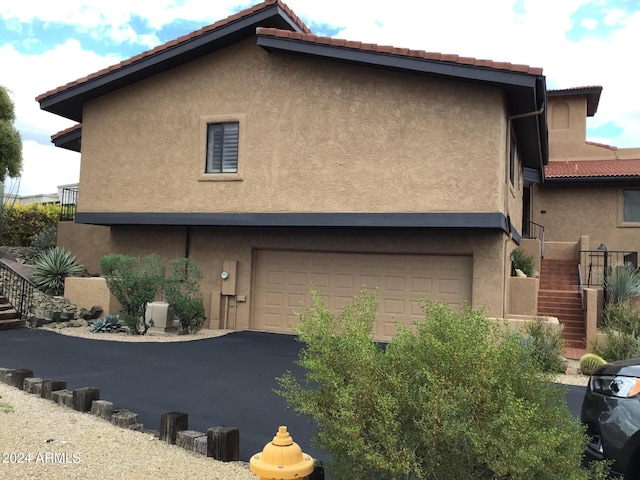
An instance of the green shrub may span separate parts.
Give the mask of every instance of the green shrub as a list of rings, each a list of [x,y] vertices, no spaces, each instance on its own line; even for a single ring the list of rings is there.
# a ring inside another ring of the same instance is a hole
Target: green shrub
[[[32,204],[24,205],[20,204],[10,205],[5,203],[2,213],[2,244],[9,246],[30,246],[34,237],[44,230],[48,228],[56,226],[60,215],[60,206],[53,204]]]
[[[589,479],[591,474],[580,467],[583,449],[587,439],[578,421],[572,417],[564,402],[564,390],[552,382],[552,375],[543,372],[537,362],[532,361],[530,348],[521,343],[522,336],[511,334],[506,326],[491,322],[484,313],[464,306],[458,315],[446,305],[422,302],[426,320],[417,323],[415,332],[401,326],[398,333],[385,349],[370,339],[378,305],[378,297],[364,292],[334,317],[325,306],[317,292],[312,292],[312,308],[300,311],[300,322],[294,327],[304,345],[298,362],[306,371],[301,381],[290,372],[279,379],[280,393],[298,412],[310,416],[317,423],[316,444],[331,455],[329,467],[338,479],[454,479],[467,478],[556,479]]]
[[[122,308],[120,313],[131,334],[146,334],[150,325],[145,321],[146,304],[153,301],[157,293],[161,290],[164,278],[164,266],[161,257],[155,254],[148,255],[141,258],[118,254],[112,254],[101,257],[100,265],[108,287],[110,291],[120,303]]]
[[[33,236],[31,240],[31,246],[39,248],[50,248],[55,247],[57,239],[57,224],[46,228],[36,235]]]
[[[535,321],[529,322],[525,325],[525,330],[529,337],[532,350],[532,356],[539,364],[543,371],[554,373],[563,373],[566,369],[566,362],[562,356],[562,348],[564,344],[562,336],[562,325],[558,328],[553,328],[552,326],[538,318]]]
[[[595,370],[601,366],[605,365],[607,362],[601,357],[593,353],[587,353],[581,357],[579,365],[581,373],[585,375],[591,375]]]
[[[604,310],[602,331],[606,334],[606,343],[594,342],[591,347],[592,351],[609,362],[631,358],[640,356],[640,308],[632,306],[629,301],[618,303],[608,303]]]
[[[527,255],[523,250],[517,248],[512,252],[513,258],[513,262],[514,268],[522,271],[527,277],[531,277],[534,275],[534,271],[535,267],[533,257]]]
[[[164,294],[170,306],[171,317],[176,316],[181,322],[183,334],[196,332],[200,330],[205,319],[205,312],[202,295],[200,291],[199,284],[202,278],[201,271],[194,262],[187,258],[179,258],[169,262],[170,272],[165,280],[164,287]]]
[[[62,295],[64,291],[65,277],[81,276],[85,270],[77,261],[74,255],[70,252],[62,248],[57,247],[47,251],[41,255],[35,264],[31,279],[37,288],[45,293],[52,295]]]
[[[95,333],[106,333],[117,332],[121,330],[124,325],[123,321],[118,314],[110,314],[98,319],[91,325],[90,330]]]

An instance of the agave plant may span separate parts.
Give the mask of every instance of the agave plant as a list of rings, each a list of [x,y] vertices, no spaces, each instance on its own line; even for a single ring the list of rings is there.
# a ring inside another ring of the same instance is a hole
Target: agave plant
[[[31,278],[36,287],[45,293],[52,295],[61,295],[64,290],[64,283],[66,277],[83,275],[84,267],[78,263],[74,255],[69,251],[59,247],[55,247],[42,254],[36,262]]]
[[[630,264],[626,264],[610,270],[604,283],[604,287],[606,291],[608,303],[613,304],[620,304],[632,298],[636,295],[640,293],[640,270]]]
[[[90,330],[93,332],[98,333],[120,331],[124,324],[119,315],[113,314],[98,319],[91,325]]]

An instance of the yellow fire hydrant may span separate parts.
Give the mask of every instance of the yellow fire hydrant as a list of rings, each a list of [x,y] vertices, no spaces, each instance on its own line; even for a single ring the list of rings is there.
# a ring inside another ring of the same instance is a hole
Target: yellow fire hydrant
[[[271,442],[267,443],[262,452],[252,456],[250,460],[250,471],[260,477],[260,480],[288,480],[301,479],[311,474],[314,469],[314,459],[309,455],[303,453],[299,445],[295,443],[287,430],[287,426],[280,426],[276,435]]]

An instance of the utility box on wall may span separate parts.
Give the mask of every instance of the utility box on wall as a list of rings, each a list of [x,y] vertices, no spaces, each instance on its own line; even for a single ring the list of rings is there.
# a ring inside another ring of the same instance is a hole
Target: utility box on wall
[[[223,260],[222,285],[222,295],[226,295],[231,296],[236,295],[237,281],[237,260]]]

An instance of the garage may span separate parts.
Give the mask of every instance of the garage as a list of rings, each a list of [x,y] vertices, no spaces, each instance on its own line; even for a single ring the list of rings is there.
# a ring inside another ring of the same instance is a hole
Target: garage
[[[301,305],[310,306],[310,290],[312,285],[320,292],[329,308],[335,313],[360,292],[362,285],[379,289],[380,303],[377,322],[374,328],[374,339],[389,340],[396,333],[395,320],[407,324],[422,317],[419,301],[420,294],[431,300],[446,301],[457,311],[465,301],[471,302],[473,259],[471,255],[417,255],[257,250],[255,258],[252,329],[271,332],[294,333],[290,325],[298,321],[295,313]]]

